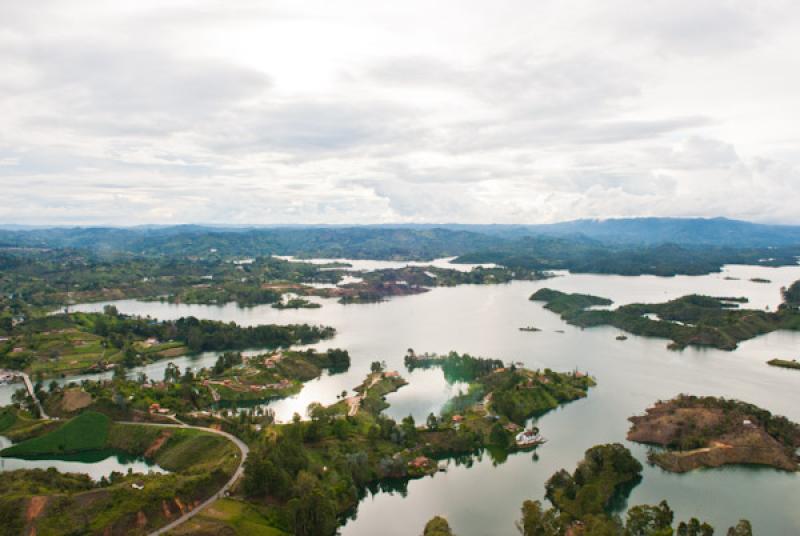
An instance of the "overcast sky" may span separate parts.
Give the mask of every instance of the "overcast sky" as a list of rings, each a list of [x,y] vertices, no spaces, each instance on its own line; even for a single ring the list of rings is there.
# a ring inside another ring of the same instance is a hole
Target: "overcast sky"
[[[465,222],[538,223],[589,217],[657,216],[724,216],[765,222],[800,223],[800,5],[796,1],[598,0],[317,1],[24,1],[0,0],[0,223],[48,224]]]

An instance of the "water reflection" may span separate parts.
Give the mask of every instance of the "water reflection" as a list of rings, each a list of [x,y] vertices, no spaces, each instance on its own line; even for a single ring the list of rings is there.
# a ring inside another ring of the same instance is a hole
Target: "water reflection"
[[[36,458],[24,459],[20,458],[0,457],[0,471],[9,471],[19,469],[44,469],[53,468],[65,473],[81,473],[89,475],[93,480],[99,480],[103,477],[108,477],[114,472],[127,474],[128,472],[146,474],[151,472],[162,474],[168,471],[140,457],[134,457],[121,452],[107,449],[68,455],[63,455],[58,457]],[[0,450],[6,448],[12,444],[7,438],[0,436]]]

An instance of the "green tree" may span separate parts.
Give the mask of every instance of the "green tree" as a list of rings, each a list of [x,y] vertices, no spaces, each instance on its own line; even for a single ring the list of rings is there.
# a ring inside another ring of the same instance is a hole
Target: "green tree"
[[[714,530],[710,525],[704,522],[701,523],[697,518],[691,518],[689,522],[680,522],[677,531],[677,536],[713,536]]]
[[[490,431],[489,440],[492,444],[502,448],[508,448],[511,443],[511,438],[509,433],[505,429],[499,422],[495,422]]]
[[[727,533],[727,536],[752,536],[753,533],[751,523],[747,520],[740,520],[735,527],[730,527]]]
[[[557,536],[563,534],[565,527],[558,513],[555,509],[543,510],[540,501],[535,501],[527,500],[523,503],[522,510],[522,517],[516,524],[519,531],[523,536]]]
[[[633,506],[628,512],[626,524],[625,536],[672,536],[673,532],[672,526],[674,514],[666,501],[662,501],[658,506],[646,505]]]
[[[434,430],[438,429],[439,422],[436,416],[432,411],[427,418],[426,423],[427,428],[430,430]]]
[[[428,521],[424,529],[423,536],[454,536],[454,535],[446,519],[440,516],[437,516]]]
[[[293,529],[296,536],[322,536],[334,534],[337,526],[336,505],[335,501],[331,498],[313,475],[305,471],[301,471],[298,475],[293,494],[294,498],[289,501],[289,507]]]

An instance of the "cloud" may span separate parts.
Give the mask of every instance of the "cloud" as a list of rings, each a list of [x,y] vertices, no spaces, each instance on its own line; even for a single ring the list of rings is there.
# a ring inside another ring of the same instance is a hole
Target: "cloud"
[[[800,85],[800,8],[785,0],[754,3],[733,0],[573,2],[504,0],[489,8],[477,0],[366,6],[357,2],[242,2],[235,11],[214,1],[113,3],[81,0],[68,4],[50,1],[9,5],[0,32],[0,157],[1,221],[5,223],[355,223],[404,221],[527,222],[635,215],[719,216],[799,223],[793,201],[800,179],[796,127],[787,111],[795,108]]]

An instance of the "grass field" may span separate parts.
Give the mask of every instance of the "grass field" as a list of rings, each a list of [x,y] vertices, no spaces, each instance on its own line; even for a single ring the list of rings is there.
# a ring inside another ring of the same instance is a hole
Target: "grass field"
[[[288,536],[288,534],[269,525],[269,521],[250,505],[236,500],[228,499],[219,499],[194,519],[175,532],[176,535],[202,534],[235,534],[239,536]]]
[[[82,451],[102,449],[106,447],[111,421],[107,416],[94,412],[86,412],[65,423],[58,428],[44,435],[16,444],[0,452],[4,456],[13,456],[28,457],[81,452]]]
[[[5,408],[0,411],[0,433],[1,433],[10,428],[17,422],[17,418],[16,411],[10,408]]]

